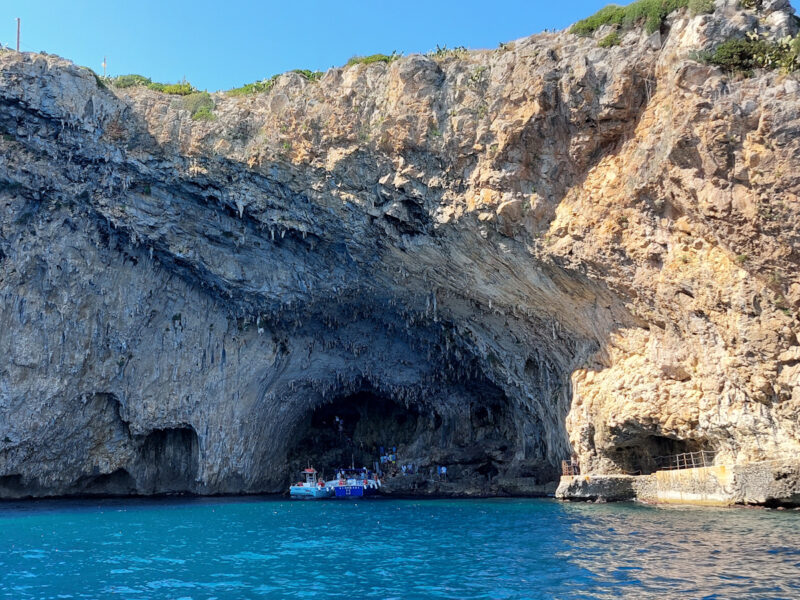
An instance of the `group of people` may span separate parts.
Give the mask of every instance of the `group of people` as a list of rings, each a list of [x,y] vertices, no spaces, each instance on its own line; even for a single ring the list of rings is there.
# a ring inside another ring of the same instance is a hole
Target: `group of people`
[[[394,476],[401,474],[403,476],[420,474],[418,465],[412,462],[401,464],[398,468],[397,459],[397,446],[387,447],[379,446],[379,467],[381,471],[389,475]],[[431,480],[435,478],[442,480],[447,480],[447,466],[436,465],[430,467],[429,475]]]
[[[408,464],[402,464],[401,469],[403,476],[417,474],[417,467],[413,462]]]
[[[391,465],[396,466],[397,459],[396,450],[396,446],[388,448],[386,453],[384,451],[384,447],[380,445],[379,450],[379,461],[381,465]]]

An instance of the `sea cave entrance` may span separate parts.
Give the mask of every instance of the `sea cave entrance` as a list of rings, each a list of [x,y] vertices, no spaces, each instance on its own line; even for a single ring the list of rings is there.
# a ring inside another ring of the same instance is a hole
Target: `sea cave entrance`
[[[429,484],[437,473],[437,466],[447,466],[448,481],[481,490],[499,475],[507,473],[517,451],[522,444],[513,409],[504,394],[495,386],[477,384],[469,389],[445,392],[435,400],[406,402],[394,399],[370,389],[341,396],[308,412],[296,426],[287,455],[286,481],[296,481],[301,470],[310,465],[331,479],[338,468],[349,466],[372,468],[382,455],[396,454],[396,463],[385,463],[380,467],[385,475],[404,480],[402,469],[404,464],[417,478],[412,482],[415,490]]]

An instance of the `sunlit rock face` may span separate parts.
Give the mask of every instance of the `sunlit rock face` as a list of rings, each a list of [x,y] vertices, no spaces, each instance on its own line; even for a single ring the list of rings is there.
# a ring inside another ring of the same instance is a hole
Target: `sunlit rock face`
[[[394,62],[329,70],[318,83],[288,73],[269,92],[241,98],[215,94],[214,120],[192,121],[183,99],[140,88],[104,88],[89,72],[53,56],[0,52],[0,295],[0,495],[203,493],[281,491],[307,461],[329,471],[344,459],[365,462],[388,445],[423,471],[446,464],[451,482],[469,493],[503,493],[509,480],[545,483],[556,478],[560,461],[577,452],[585,468],[600,472],[646,471],[657,454],[696,449],[716,450],[721,460],[744,462],[798,452],[800,393],[798,208],[800,124],[797,78],[772,72],[739,81],[688,59],[690,52],[761,23],[793,28],[780,1],[767,4],[760,16],[727,2],[712,15],[677,13],[652,37],[634,29],[613,49],[565,32],[534,35],[499,49],[440,58],[410,56]]]

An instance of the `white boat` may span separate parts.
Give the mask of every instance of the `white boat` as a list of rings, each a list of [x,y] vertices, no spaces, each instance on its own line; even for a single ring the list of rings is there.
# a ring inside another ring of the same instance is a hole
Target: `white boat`
[[[319,477],[315,469],[310,467],[303,470],[302,473],[305,477],[305,481],[299,482],[290,486],[290,497],[297,498],[303,498],[318,499],[331,497],[335,494],[333,488],[326,486],[325,482]]]

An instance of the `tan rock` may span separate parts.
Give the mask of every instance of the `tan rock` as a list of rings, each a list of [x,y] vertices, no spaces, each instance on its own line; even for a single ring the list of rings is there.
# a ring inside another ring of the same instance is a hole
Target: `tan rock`
[[[464,472],[484,480],[469,464],[492,464],[505,473],[557,474],[560,460],[576,452],[586,469],[616,473],[651,469],[653,456],[711,448],[727,461],[747,461],[800,452],[800,387],[798,383],[800,180],[800,105],[795,78],[766,70],[738,79],[690,57],[754,26],[758,16],[730,0],[713,15],[693,17],[680,10],[653,36],[630,30],[622,48],[598,49],[596,40],[564,32],[519,39],[513,50],[468,52],[462,56],[406,56],[394,62],[332,69],[318,82],[293,74],[282,76],[269,92],[240,97],[215,93],[214,120],[192,121],[182,99],[145,88],[99,88],[93,75],[57,57],[0,51],[0,100],[5,128],[0,139],[1,330],[0,475],[40,482],[42,493],[59,493],[98,474],[146,477],[156,471],[136,453],[150,431],[187,435],[188,486],[201,493],[284,489],[288,448],[316,408],[368,389],[406,409],[428,416],[407,449],[433,462],[433,451],[462,460]],[[758,27],[771,35],[792,22],[774,1]]]
[[[514,199],[501,203],[496,210],[498,217],[512,223],[519,222],[522,218],[523,215],[522,210],[522,200],[518,199]]]

